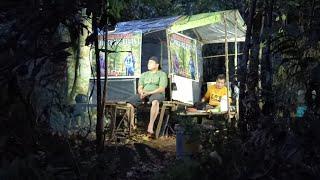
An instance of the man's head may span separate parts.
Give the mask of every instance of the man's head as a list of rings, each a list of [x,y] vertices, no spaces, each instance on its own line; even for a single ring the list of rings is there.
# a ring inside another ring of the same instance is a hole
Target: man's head
[[[216,87],[220,89],[224,87],[225,83],[225,81],[226,79],[224,74],[220,74],[217,76],[216,83]]]
[[[159,70],[160,68],[160,63],[159,59],[155,56],[153,56],[149,58],[148,65],[148,70],[152,71],[155,70]]]

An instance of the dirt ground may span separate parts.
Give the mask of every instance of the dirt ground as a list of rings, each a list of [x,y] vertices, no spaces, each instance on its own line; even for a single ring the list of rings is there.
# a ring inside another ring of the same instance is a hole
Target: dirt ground
[[[145,139],[144,135],[140,133],[136,133],[128,140],[127,138],[124,143],[120,143],[108,144],[105,149],[104,158],[109,159],[106,161],[116,166],[108,172],[112,172],[109,177],[119,179],[149,179],[158,173],[164,168],[167,167],[174,162],[175,158],[175,150],[176,140],[174,136],[166,137],[162,137],[158,139],[146,140]]]
[[[132,137],[125,140],[126,141],[110,142],[106,141],[104,151],[98,155],[95,151],[95,142],[77,138],[70,138],[68,139],[56,136],[46,137],[42,149],[42,150],[38,152],[44,154],[40,159],[39,164],[45,169],[45,173],[49,174],[56,179],[139,179],[151,179],[162,170],[175,162],[175,137],[173,136],[160,138],[156,140],[145,141],[141,132],[136,132]]]

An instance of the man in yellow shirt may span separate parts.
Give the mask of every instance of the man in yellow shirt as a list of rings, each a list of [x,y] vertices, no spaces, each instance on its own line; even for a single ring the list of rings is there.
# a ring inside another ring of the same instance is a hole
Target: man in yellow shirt
[[[207,91],[205,95],[202,99],[201,101],[204,102],[208,102],[209,105],[213,107],[216,107],[220,105],[221,98],[224,96],[227,96],[227,88],[225,85],[225,76],[224,74],[220,74],[217,76],[216,83],[216,84],[209,86]]]

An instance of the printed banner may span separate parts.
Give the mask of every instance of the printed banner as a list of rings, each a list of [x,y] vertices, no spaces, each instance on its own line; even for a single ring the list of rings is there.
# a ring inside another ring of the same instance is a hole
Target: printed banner
[[[172,72],[177,75],[188,78],[193,79],[198,79],[198,70],[197,55],[196,57],[197,51],[196,40],[189,38],[174,33],[169,35],[169,48],[170,52],[171,72]]]
[[[140,76],[141,72],[141,54],[142,36],[142,32],[128,32],[126,33],[112,33],[108,34],[108,38],[107,45],[109,51],[108,58],[108,77],[136,77]],[[101,76],[104,76],[105,72],[105,53],[100,51],[100,56]],[[106,43],[103,39],[103,33],[99,37],[99,48],[104,49]]]

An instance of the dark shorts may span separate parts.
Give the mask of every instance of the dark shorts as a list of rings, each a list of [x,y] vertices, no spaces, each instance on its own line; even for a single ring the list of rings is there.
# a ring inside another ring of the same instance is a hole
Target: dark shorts
[[[137,106],[143,103],[148,102],[148,103],[152,103],[152,101],[157,100],[160,102],[161,102],[165,100],[165,96],[164,94],[156,93],[158,94],[153,94],[144,98],[145,99],[140,99],[139,94],[137,94],[131,97],[126,101],[134,106]]]

